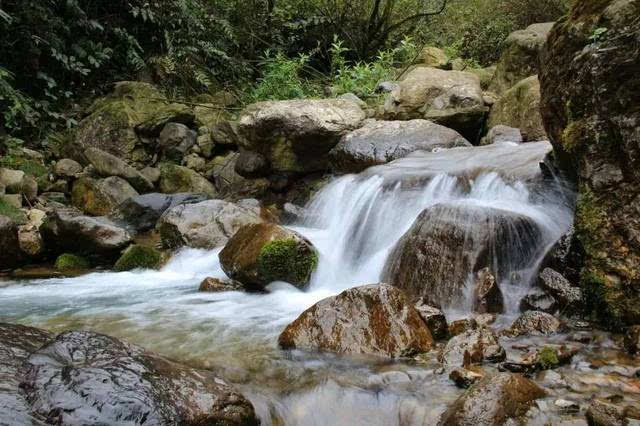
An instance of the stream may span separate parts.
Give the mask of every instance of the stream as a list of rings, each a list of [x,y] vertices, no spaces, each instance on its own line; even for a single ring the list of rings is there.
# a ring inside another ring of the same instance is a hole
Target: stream
[[[436,359],[437,349],[417,360],[393,361],[371,357],[350,357],[279,350],[276,339],[285,326],[315,302],[355,286],[379,282],[389,252],[425,208],[441,203],[494,208],[531,218],[543,231],[537,248],[523,252],[514,243],[513,263],[519,270],[502,271],[505,278],[517,274],[518,280],[500,279],[507,312],[493,326],[508,326],[517,315],[519,300],[529,291],[543,256],[572,223],[571,195],[560,180],[539,180],[539,163],[549,147],[533,144],[455,149],[428,154],[420,153],[360,173],[336,178],[309,202],[306,218],[290,227],[310,239],[320,253],[319,264],[305,292],[283,282],[271,283],[268,294],[248,294],[240,292],[198,293],[199,283],[206,277],[226,278],[217,258],[221,248],[214,250],[181,249],[160,271],[98,272],[74,278],[0,282],[0,321],[30,325],[58,332],[70,329],[88,329],[116,336],[191,365],[213,369],[238,387],[252,401],[263,425],[436,425],[440,414],[461,394]],[[595,396],[620,395],[631,403],[640,403],[640,383],[635,374],[640,362],[624,356],[609,333],[590,332],[593,338],[569,364],[553,371],[555,382],[551,385],[548,371],[533,379],[550,390],[550,396],[537,402],[539,415],[530,423],[541,425],[573,416],[555,403],[560,397],[582,404]],[[566,341],[570,334],[501,340],[508,352],[523,346]],[[448,320],[469,316],[469,299],[442,306]]]

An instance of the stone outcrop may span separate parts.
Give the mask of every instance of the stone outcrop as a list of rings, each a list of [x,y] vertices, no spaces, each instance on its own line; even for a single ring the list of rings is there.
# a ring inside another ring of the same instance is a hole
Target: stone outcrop
[[[221,200],[209,200],[200,203],[179,205],[167,210],[158,221],[157,225],[164,247],[173,249],[185,246],[196,248],[209,249],[222,246],[244,225],[264,222],[260,215],[260,208],[251,208]]]
[[[311,276],[317,265],[318,259],[317,251],[307,239],[296,232],[272,223],[258,223],[243,226],[233,235],[219,255],[220,263],[227,276],[244,284],[250,288],[262,288],[274,281],[284,281],[301,288],[308,284]]]
[[[373,284],[347,290],[336,296],[324,299],[302,313],[293,323],[289,324],[279,337],[279,345],[285,349],[300,349],[324,351],[346,354],[368,354],[395,358],[429,351],[434,345],[433,340],[428,328],[400,290],[385,284]]]
[[[479,78],[474,74],[457,71],[446,71],[434,68],[424,67],[417,67],[405,75],[394,90],[386,98],[383,111],[383,119],[392,120],[427,119],[457,131],[469,141],[474,142],[478,140],[483,127],[488,109],[484,103]]]
[[[274,173],[306,173],[326,170],[328,160],[327,154],[339,141],[344,134],[359,127],[365,118],[365,114],[357,103],[343,99],[325,99],[321,100],[299,100],[262,102],[248,106],[239,121],[237,130],[240,137],[240,145],[245,150],[261,154],[267,161],[268,170]]]
[[[497,265],[496,271],[510,271],[520,269],[537,256],[535,252],[541,237],[541,231],[531,219],[508,211],[456,203],[442,203],[426,209],[420,214],[412,226],[399,241],[391,252],[384,269],[383,280],[407,291],[410,296],[423,298],[435,306],[454,306],[464,301],[466,283],[471,274],[488,266]],[[499,282],[503,278],[499,272],[495,279]]]
[[[329,153],[331,168],[335,171],[345,173],[357,173],[371,166],[382,164],[404,157],[410,153],[418,150],[429,151],[439,148],[448,148],[462,146],[470,146],[470,143],[455,131],[428,121],[415,119],[407,121],[383,121],[367,120],[362,127],[345,135],[340,142]]]
[[[542,96],[541,110],[547,132],[554,147],[555,156],[561,167],[577,180],[578,196],[575,223],[576,234],[585,251],[582,286],[588,294],[588,310],[595,313],[606,326],[614,328],[640,323],[640,225],[637,213],[640,205],[640,112],[637,107],[640,103],[640,43],[640,29],[637,24],[638,4],[636,0],[611,0],[597,1],[579,0],[574,3],[568,16],[555,25],[542,52],[540,79]]]
[[[566,327],[562,322],[550,314],[538,311],[527,311],[515,320],[509,329],[505,330],[504,334],[511,337],[514,337],[531,334],[547,335],[557,333],[563,331]]]

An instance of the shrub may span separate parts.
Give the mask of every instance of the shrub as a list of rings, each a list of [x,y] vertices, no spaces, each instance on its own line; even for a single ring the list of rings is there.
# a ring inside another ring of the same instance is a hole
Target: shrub
[[[267,50],[261,64],[262,68],[262,76],[254,87],[250,90],[247,101],[254,102],[269,100],[281,100],[312,97],[319,96],[321,92],[318,86],[303,76],[303,72],[308,63],[309,57],[305,55],[300,55],[296,58],[288,58],[281,52],[274,54]]]

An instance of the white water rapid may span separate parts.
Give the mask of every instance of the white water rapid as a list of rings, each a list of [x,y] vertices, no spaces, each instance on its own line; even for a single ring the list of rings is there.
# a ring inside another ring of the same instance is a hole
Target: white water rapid
[[[438,364],[393,363],[296,352],[288,353],[277,349],[277,336],[287,324],[315,302],[354,286],[378,282],[391,249],[425,208],[445,201],[494,208],[527,216],[544,231],[536,257],[525,261],[534,270],[544,253],[570,225],[572,208],[561,184],[530,182],[530,170],[539,170],[538,164],[549,147],[529,145],[499,147],[500,159],[482,147],[438,152],[436,157],[420,154],[357,175],[340,176],[318,193],[309,205],[307,219],[291,227],[309,238],[320,252],[319,265],[306,292],[284,283],[271,283],[269,294],[247,294],[239,292],[201,293],[196,290],[204,277],[225,277],[217,259],[218,251],[183,249],[161,271],[105,272],[70,278],[0,283],[0,320],[38,326],[57,331],[82,327],[117,336],[182,361],[214,368],[234,383],[251,399],[266,426],[276,419],[286,425],[410,425],[433,424],[446,405],[460,393],[444,375],[435,374]],[[512,313],[530,282],[526,278],[506,292],[508,309]],[[448,312],[453,316],[465,313],[465,306],[452,306]]]

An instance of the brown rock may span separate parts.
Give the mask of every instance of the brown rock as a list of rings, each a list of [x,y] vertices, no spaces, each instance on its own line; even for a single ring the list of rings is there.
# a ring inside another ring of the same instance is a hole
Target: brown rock
[[[481,314],[488,313],[501,313],[504,311],[503,298],[499,285],[498,285],[494,276],[487,267],[477,272],[474,291],[474,311]]]
[[[232,281],[227,281],[215,278],[208,277],[204,279],[201,283],[199,287],[199,292],[218,292],[233,291],[242,290],[242,284]]]
[[[471,362],[476,363],[481,363],[485,360],[491,362],[499,362],[505,359],[506,353],[499,343],[498,338],[494,332],[487,328],[478,328],[469,330],[453,337],[449,340],[439,355],[439,359],[442,363],[452,366],[464,366],[465,352],[468,352]]]

